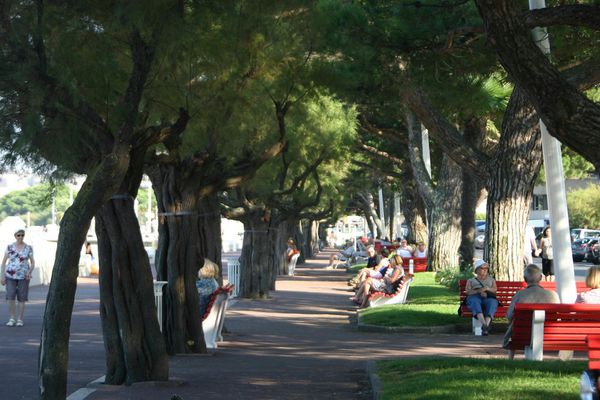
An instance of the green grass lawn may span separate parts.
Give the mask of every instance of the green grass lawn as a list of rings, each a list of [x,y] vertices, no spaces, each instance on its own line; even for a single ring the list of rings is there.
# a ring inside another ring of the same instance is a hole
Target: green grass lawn
[[[360,312],[362,323],[370,325],[391,326],[436,326],[454,324],[470,324],[470,320],[457,315],[459,300],[458,293],[436,283],[434,278],[436,274],[432,272],[416,273],[409,290],[407,304],[391,305],[365,309]]]
[[[548,361],[540,362],[519,360],[433,357],[423,357],[425,358],[384,361],[377,362],[377,372],[383,384],[383,400],[400,400],[421,399],[433,400],[466,399],[497,400],[516,399],[579,399],[579,377],[588,364],[583,361]]]

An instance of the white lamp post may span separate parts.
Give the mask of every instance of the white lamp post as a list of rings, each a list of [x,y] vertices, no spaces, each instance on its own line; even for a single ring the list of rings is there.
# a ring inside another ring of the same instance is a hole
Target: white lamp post
[[[546,181],[546,188],[550,218],[554,259],[554,272],[556,277],[557,291],[562,303],[574,303],[577,297],[571,246],[565,186],[560,142],[549,134],[543,122],[540,118],[540,124]],[[550,45],[547,32],[544,28],[536,27],[533,31],[534,39],[540,48],[546,55],[550,54]],[[545,8],[545,0],[529,0],[529,9]]]

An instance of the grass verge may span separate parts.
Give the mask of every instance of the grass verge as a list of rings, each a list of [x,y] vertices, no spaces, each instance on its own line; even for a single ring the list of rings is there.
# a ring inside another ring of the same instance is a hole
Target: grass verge
[[[460,399],[493,400],[518,399],[522,400],[535,399],[579,399],[579,378],[581,373],[587,366],[585,361],[548,361],[540,362],[519,360],[462,358],[448,357],[423,357],[425,358],[384,361],[377,362],[377,372],[383,385],[383,400],[401,399],[405,400],[416,399],[439,400]]]
[[[390,326],[437,326],[455,324],[470,325],[470,320],[457,315],[459,300],[458,293],[435,282],[435,273],[431,272],[416,273],[409,290],[407,304],[391,305],[365,309],[360,312],[361,323],[369,325]]]

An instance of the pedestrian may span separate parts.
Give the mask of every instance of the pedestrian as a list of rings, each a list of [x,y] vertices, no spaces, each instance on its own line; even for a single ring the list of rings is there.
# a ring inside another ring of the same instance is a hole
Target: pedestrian
[[[535,232],[531,226],[527,225],[525,229],[524,240],[524,256],[523,258],[524,262],[525,267],[526,266],[533,263],[533,256],[537,257],[540,252],[537,245]]]
[[[553,252],[551,234],[551,230],[549,226],[546,226],[543,231],[540,243],[541,252],[542,260],[542,270],[544,277],[545,281],[554,281],[553,260]]]
[[[20,327],[24,325],[23,319],[24,315],[25,304],[28,300],[28,291],[33,269],[35,265],[32,246],[28,245],[24,241],[25,230],[20,228],[14,232],[15,242],[8,245],[1,266],[1,284],[6,286],[6,298],[8,305],[9,319],[6,325]],[[15,301],[18,300],[18,311]]]

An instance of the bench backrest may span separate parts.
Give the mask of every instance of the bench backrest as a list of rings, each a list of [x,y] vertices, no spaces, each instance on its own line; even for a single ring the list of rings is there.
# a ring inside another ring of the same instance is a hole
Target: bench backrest
[[[428,262],[428,258],[426,257],[404,257],[402,258],[403,262],[403,267],[406,273],[410,272],[409,271],[410,260],[413,260],[413,265],[414,271],[412,272],[426,272],[427,270]]]
[[[210,299],[208,303],[203,316],[202,317],[203,322],[209,316],[214,306],[215,306],[219,303],[218,299],[222,301],[230,296],[235,286],[231,284],[229,285],[217,288],[211,295]],[[226,295],[219,298],[220,294]]]
[[[496,297],[501,305],[506,306],[510,305],[512,298],[516,292],[525,288],[526,286],[525,282],[507,281],[496,281],[497,289]],[[461,305],[467,296],[465,291],[466,285],[467,280],[460,280],[459,284],[460,297]]]
[[[526,283],[523,281],[515,282],[517,281],[496,281],[497,288],[497,292],[496,296],[500,304],[507,307],[509,306],[515,293],[527,287]],[[459,291],[461,304],[467,296],[465,292],[466,284],[467,280],[459,280]],[[540,286],[548,290],[556,290],[556,282],[552,281],[540,281]],[[584,292],[590,290],[590,288],[586,286],[585,282],[576,281],[576,289],[578,293]]]
[[[532,317],[535,310],[545,310],[544,329],[544,349],[551,350],[570,350],[585,351],[588,347],[586,341],[587,335],[600,334],[600,305],[594,304],[539,304],[519,303],[515,307],[512,329],[512,338],[510,347],[514,350],[519,350],[531,345]]]

